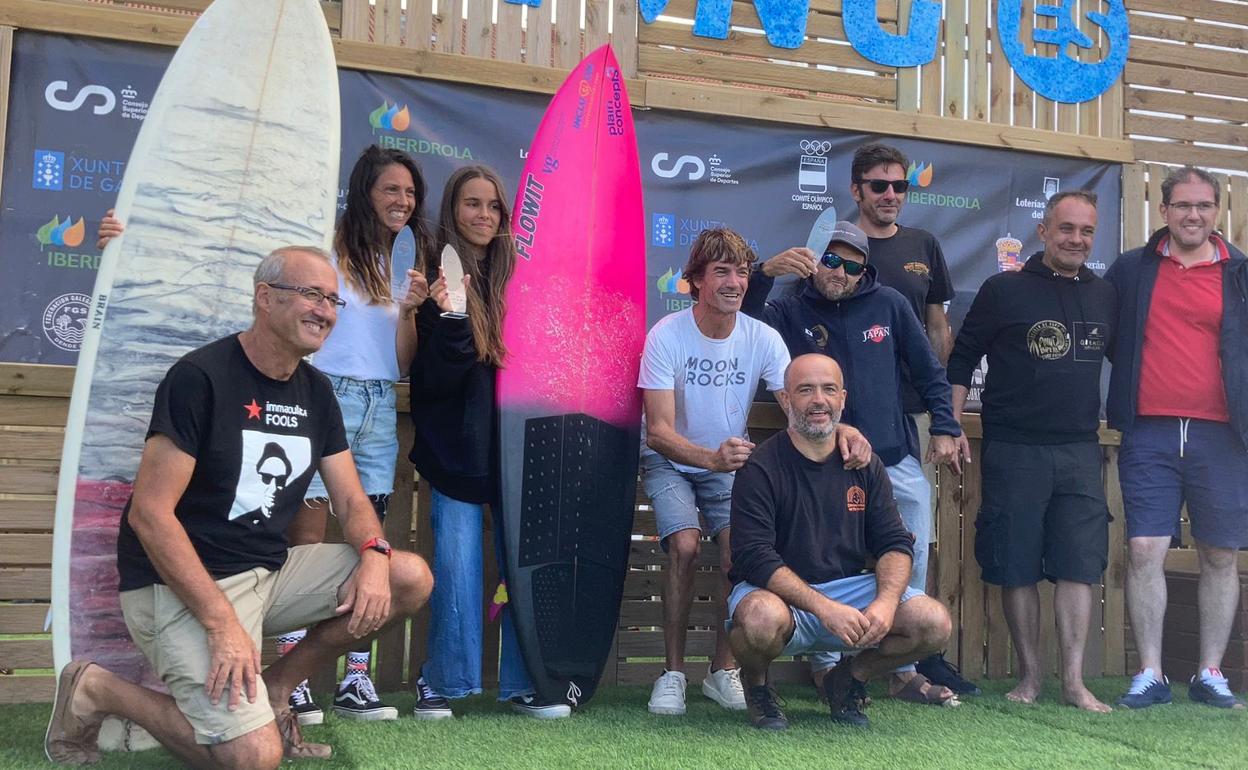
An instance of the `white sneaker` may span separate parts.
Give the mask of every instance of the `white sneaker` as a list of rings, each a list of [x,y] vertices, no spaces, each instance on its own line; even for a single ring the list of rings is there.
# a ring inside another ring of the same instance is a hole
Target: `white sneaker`
[[[686,676],[681,672],[671,671],[665,671],[654,684],[648,706],[649,713],[664,715],[682,715],[686,714],[685,695],[687,684]]]
[[[708,671],[707,677],[703,680],[702,689],[704,695],[722,707],[729,710],[746,710],[747,706],[741,681],[739,668]]]

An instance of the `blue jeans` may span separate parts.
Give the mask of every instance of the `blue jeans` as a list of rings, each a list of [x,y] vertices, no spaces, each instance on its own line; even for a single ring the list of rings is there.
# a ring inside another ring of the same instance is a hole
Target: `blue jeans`
[[[434,691],[447,698],[461,698],[482,692],[481,666],[483,639],[483,506],[453,499],[432,488],[431,520],[434,538],[434,589],[429,601],[431,613],[426,659],[422,669],[423,676]],[[499,700],[505,700],[517,695],[530,695],[535,691],[522,657],[508,605],[502,611],[502,636],[499,675]],[[502,573],[504,566],[501,518],[495,511],[495,545]]]
[[[393,383],[385,380],[359,380],[347,377],[327,375],[333,387],[339,405],[350,450],[365,493],[369,495],[388,495],[392,492],[399,444],[397,435],[396,398]],[[323,482],[317,472],[305,493],[305,499],[329,497]]]

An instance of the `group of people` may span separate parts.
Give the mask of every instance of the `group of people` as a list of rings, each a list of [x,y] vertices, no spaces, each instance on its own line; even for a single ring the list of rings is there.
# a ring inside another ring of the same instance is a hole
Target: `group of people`
[[[671,715],[686,712],[685,640],[701,534],[716,539],[723,576],[718,606],[725,621],[702,684],[703,694],[726,709],[744,710],[759,729],[783,729],[788,725],[766,672],[777,656],[806,656],[816,688],[838,722],[865,726],[865,681],[887,674],[889,696],[918,704],[953,705],[980,690],[940,653],[950,633],[950,616],[938,600],[924,595],[932,519],[931,485],[919,458],[959,473],[972,456],[961,423],[974,369],[987,359],[982,404],[982,504],[977,516],[974,554],[985,582],[1002,587],[1003,608],[1017,657],[1018,684],[1005,697],[1032,704],[1041,693],[1039,581],[1053,580],[1064,702],[1092,712],[1111,711],[1083,683],[1083,655],[1094,596],[1108,562],[1108,511],[1099,438],[1102,363],[1110,361],[1108,424],[1123,432],[1119,464],[1128,536],[1127,602],[1142,667],[1116,705],[1136,709],[1172,701],[1160,654],[1166,597],[1164,560],[1186,504],[1199,559],[1200,661],[1187,691],[1192,702],[1243,710],[1220,670],[1238,603],[1237,551],[1248,543],[1248,259],[1216,233],[1220,186],[1212,175],[1191,166],[1173,170],[1161,186],[1163,227],[1144,247],[1122,255],[1101,279],[1086,266],[1097,227],[1096,195],[1083,189],[1051,195],[1036,231],[1043,248],[1016,270],[991,277],[980,288],[955,341],[944,311],[954,292],[937,237],[898,222],[908,189],[906,157],[894,147],[872,142],[854,152],[849,190],[858,207],[856,221],[839,221],[820,250],[794,246],[760,263],[738,234],[724,228],[700,233],[682,274],[697,304],[661,319],[647,336],[639,382],[647,409],[641,471],[669,561],[663,593],[666,667],[651,689],[650,712]],[[788,430],[757,446],[747,437],[745,408],[759,384],[775,394],[788,419]],[[796,275],[795,290],[774,297],[774,278]]]
[[[780,655],[808,655],[814,683],[839,723],[866,725],[865,682],[886,675],[888,695],[914,703],[951,706],[979,689],[940,655],[952,626],[945,606],[925,593],[932,514],[931,484],[919,458],[958,470],[971,454],[960,421],[973,367],[985,355],[983,494],[975,550],[986,581],[1001,585],[1021,679],[1008,698],[1032,703],[1040,692],[1038,580],[1055,580],[1065,700],[1088,710],[1109,710],[1082,685],[1082,653],[1094,586],[1106,566],[1108,518],[1097,438],[1101,358],[1114,361],[1108,417],[1124,434],[1120,465],[1130,540],[1128,601],[1143,668],[1119,703],[1134,709],[1171,699],[1160,661],[1165,552],[1186,501],[1201,561],[1201,669],[1189,688],[1192,700],[1242,708],[1218,670],[1237,602],[1235,551],[1248,540],[1248,260],[1214,232],[1219,186],[1203,170],[1180,168],[1162,185],[1165,228],[1099,278],[1085,267],[1096,225],[1095,197],[1081,190],[1052,196],[1037,231],[1044,246],[1022,269],[985,282],[954,344],[943,308],[953,289],[937,238],[897,222],[907,191],[904,155],[873,143],[855,152],[850,183],[858,221],[838,223],[823,249],[792,248],[761,262],[736,232],[718,227],[699,234],[684,270],[695,305],[661,320],[647,335],[638,384],[646,407],[640,466],[669,562],[663,593],[666,666],[648,701],[655,714],[685,713],[684,650],[701,534],[715,537],[720,555],[720,633],[701,688],[707,697],[767,730],[788,725],[766,671]],[[311,245],[279,248],[255,270],[252,326],[188,354],[171,367],[154,396],[152,420],[118,539],[121,604],[131,635],[171,694],[153,693],[84,660],[63,668],[44,747],[55,762],[93,762],[101,719],[111,714],[136,722],[188,765],[227,768],[275,768],[284,757],[325,757],[330,747],[304,742],[299,727],[324,719],[305,685],[308,673],[345,654],[348,662],[332,708],[345,718],[396,719],[369,679],[369,642],[379,631],[430,604],[428,658],[413,668],[418,719],[451,717],[450,700],[481,692],[483,507],[498,500],[495,373],[508,359],[502,336],[503,298],[516,261],[503,183],[487,166],[461,167],[447,181],[434,227],[423,219],[427,188],[418,166],[403,152],[369,146],[354,166],[331,254]],[[399,455],[393,384],[410,377],[415,440],[408,456],[432,492],[433,564],[389,546],[381,532]],[[572,708],[537,697],[504,608],[499,698],[535,718],[567,717]],[[789,428],[757,446],[746,433],[748,407],[760,382],[779,399]],[[390,244],[405,227],[415,234],[420,258],[402,297],[391,293]],[[439,261],[448,245],[463,261],[463,287],[449,287]],[[258,648],[265,636],[277,636],[281,658],[261,672]],[[798,277],[796,293],[768,300],[775,277]],[[346,543],[323,544],[329,514],[337,517]],[[125,229],[110,213],[101,225],[101,245]],[[454,312],[452,289],[464,291],[468,312]],[[495,504],[496,552],[503,547]]]

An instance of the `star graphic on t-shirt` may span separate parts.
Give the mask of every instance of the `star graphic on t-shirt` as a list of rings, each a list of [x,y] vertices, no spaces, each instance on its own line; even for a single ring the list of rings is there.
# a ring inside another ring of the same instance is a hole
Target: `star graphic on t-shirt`
[[[261,408],[253,397],[250,404],[244,405],[243,407],[248,413],[248,419],[254,419],[259,420],[260,416]]]

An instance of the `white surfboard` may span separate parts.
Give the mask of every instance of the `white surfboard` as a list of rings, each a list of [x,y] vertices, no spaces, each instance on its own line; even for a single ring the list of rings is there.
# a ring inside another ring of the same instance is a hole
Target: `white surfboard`
[[[265,254],[281,245],[329,245],[334,221],[340,147],[339,98],[334,53],[320,4],[314,0],[216,0],[195,24],[170,63],[133,148],[115,207],[127,230],[103,252],[72,393],[58,487],[53,554],[53,649],[57,671],[73,658],[89,657],[130,680],[152,682],[144,659],[131,644],[119,611],[115,565],[117,523],[137,468],[156,386],[170,365],[187,351],[249,326],[253,270]]]

